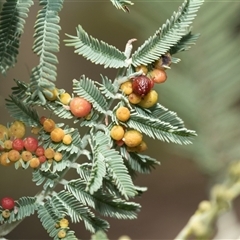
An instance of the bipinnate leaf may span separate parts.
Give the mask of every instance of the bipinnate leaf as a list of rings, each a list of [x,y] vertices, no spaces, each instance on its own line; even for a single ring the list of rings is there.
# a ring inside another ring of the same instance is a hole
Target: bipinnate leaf
[[[83,56],[85,58],[96,64],[99,64],[104,66],[104,68],[121,68],[127,66],[126,59],[126,57],[123,52],[122,52],[115,47],[97,39],[89,35],[88,34],[82,27],[83,26],[78,25],[77,29],[77,36],[74,36],[66,34],[70,39],[65,40],[66,44],[66,46],[72,46],[76,49],[75,52],[76,53]]]

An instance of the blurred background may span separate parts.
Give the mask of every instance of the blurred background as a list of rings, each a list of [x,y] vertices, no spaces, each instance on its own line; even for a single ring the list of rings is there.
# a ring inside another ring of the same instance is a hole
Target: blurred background
[[[199,202],[209,198],[209,188],[215,183],[221,181],[224,172],[228,163],[240,158],[240,129],[239,125],[240,117],[239,107],[240,73],[240,1],[222,1],[206,1],[200,9],[193,25],[193,32],[202,34],[194,47],[188,51],[177,55],[182,61],[168,70],[168,80],[163,84],[156,86],[160,99],[160,103],[171,110],[176,111],[180,117],[185,121],[186,127],[197,131],[198,135],[194,140],[192,145],[182,146],[162,142],[146,138],[149,147],[146,153],[162,162],[150,175],[139,175],[135,181],[136,185],[148,187],[148,191],[135,201],[141,204],[142,208],[137,220],[117,220],[109,219],[111,226],[107,236],[111,239],[116,239],[123,235],[129,235],[133,240],[142,239],[173,239],[184,226],[195,211]],[[116,72],[93,64],[73,53],[73,48],[64,46],[63,39],[66,39],[65,33],[76,35],[76,26],[80,24],[91,35],[123,50],[127,41],[132,38],[139,39],[134,44],[134,50],[155,32],[172,14],[183,1],[132,1],[136,4],[130,7],[130,14],[115,9],[109,1],[78,1],[65,1],[63,9],[60,14],[61,20],[61,46],[59,58],[57,87],[71,92],[72,80],[77,79],[83,74],[96,81],[100,81],[100,74],[107,75],[110,79],[114,79]],[[34,25],[39,8],[37,1],[31,9],[21,41],[20,53],[16,67],[8,72],[6,77],[0,76],[0,121],[2,125],[12,121],[7,112],[4,99],[11,93],[11,89],[14,85],[13,78],[28,82],[31,69],[38,64],[38,59],[32,52]],[[11,196],[16,199],[23,196],[33,196],[40,190],[31,180],[31,171],[16,170],[12,167],[8,168],[0,167],[0,197]],[[6,238],[10,239],[50,239],[42,227],[36,215],[25,220]],[[82,239],[90,239],[90,233],[85,230],[82,223],[70,226],[76,231],[76,235]],[[240,235],[240,227],[231,230],[224,230],[226,235],[218,236],[218,239],[234,239]],[[231,217],[234,223],[238,221],[240,214],[240,202],[238,198],[233,205],[234,211]]]

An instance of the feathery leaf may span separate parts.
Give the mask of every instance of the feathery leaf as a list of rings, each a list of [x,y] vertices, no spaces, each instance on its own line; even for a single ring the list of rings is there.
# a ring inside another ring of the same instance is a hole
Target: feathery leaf
[[[25,20],[23,19],[28,17],[29,8],[33,5],[34,1],[30,0],[20,1],[22,0],[7,0],[3,5],[0,16],[0,72],[5,75],[7,71],[10,67],[14,67],[15,63],[17,62],[17,58],[20,41],[20,38],[24,30]]]
[[[96,64],[99,64],[104,66],[104,68],[120,68],[126,66],[126,57],[123,52],[122,52],[115,47],[106,43],[102,41],[100,41],[93,37],[88,35],[86,31],[79,25],[78,24],[77,31],[77,37],[66,34],[70,39],[65,40],[65,42],[67,42],[66,46],[74,46],[75,50],[75,53],[81,55],[85,58]]]
[[[161,55],[165,54],[173,47],[178,44],[182,37],[183,37],[187,34],[187,30],[190,26],[196,15],[196,13],[202,4],[204,0],[185,0],[181,7],[179,7],[178,11],[173,13],[172,17],[163,24],[161,28],[152,36],[147,40],[133,53],[132,58],[132,63],[135,67],[142,64],[147,65],[154,62],[154,61],[159,59]]]

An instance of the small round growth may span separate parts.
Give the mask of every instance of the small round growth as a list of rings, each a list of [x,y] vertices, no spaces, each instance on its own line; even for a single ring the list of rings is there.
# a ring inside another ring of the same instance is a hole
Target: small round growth
[[[129,102],[133,104],[137,104],[142,100],[141,96],[138,95],[134,93],[131,93],[128,97]]]
[[[55,152],[53,159],[57,162],[61,161],[63,157],[62,153],[58,152]]]
[[[12,164],[12,163],[8,158],[8,152],[5,152],[1,154],[0,157],[0,161],[1,165],[6,166],[8,166]]]
[[[3,209],[13,210],[12,209],[14,208],[15,204],[15,202],[13,198],[9,197],[5,197],[1,199],[1,205]]]
[[[166,70],[160,69],[154,69],[149,73],[149,77],[156,83],[164,83],[167,79],[167,75],[165,71]]]
[[[149,108],[153,106],[157,103],[158,99],[158,94],[155,90],[151,90],[139,103],[138,105],[144,108]]]
[[[51,130],[50,136],[52,141],[55,142],[61,142],[65,134],[63,129],[59,128],[55,128],[52,132]]]
[[[45,121],[43,123],[43,128],[46,132],[50,132],[54,130],[55,128],[55,122],[51,119],[45,119]]]
[[[148,70],[148,67],[145,65],[141,65],[136,67],[136,71],[138,71],[143,70],[141,71],[145,74],[147,74]]]
[[[8,219],[10,217],[11,213],[8,209],[6,209],[2,211],[2,216],[3,218]]]
[[[71,95],[70,94],[65,92],[65,93],[60,94],[60,102],[64,104],[64,105],[68,105],[71,100]]]
[[[53,159],[55,154],[55,152],[52,148],[49,148],[45,149],[45,150],[44,154],[47,159]]]
[[[38,146],[38,139],[37,139],[33,137],[28,137],[23,140],[24,142],[24,147],[27,151],[34,152],[35,152]]]
[[[40,146],[38,146],[35,152],[35,155],[39,157],[39,156],[43,156],[45,151],[44,147]]]
[[[12,141],[11,140],[8,140],[4,141],[4,147],[7,151],[8,150],[12,149]]]
[[[11,125],[9,129],[9,133],[10,137],[19,138],[23,138],[25,134],[26,130],[25,124],[23,122],[19,121],[14,121]]]
[[[130,117],[130,110],[126,107],[120,106],[122,107],[119,107],[116,111],[116,115],[117,119],[123,122],[126,122]]]
[[[132,85],[132,81],[128,80],[130,81],[127,81],[121,84],[120,88],[122,92],[126,95],[128,95],[132,93],[133,91]]]
[[[13,140],[12,145],[12,149],[14,149],[18,151],[22,151],[24,148],[24,143],[23,139],[19,138],[17,138]]]
[[[66,134],[66,136],[65,134],[62,140],[62,142],[66,145],[70,145],[72,142],[72,136],[70,134]]]
[[[69,221],[65,218],[61,219],[59,222],[59,226],[62,228],[67,228],[69,225]]]
[[[51,90],[47,89],[45,89],[44,94],[47,100],[51,101],[55,101],[57,98],[59,94],[59,92],[57,88],[55,88]]]
[[[30,161],[33,157],[32,153],[29,151],[23,151],[21,154],[21,156],[22,160],[26,162]]]
[[[70,102],[70,110],[73,115],[77,117],[86,117],[91,111],[92,107],[91,103],[90,103],[85,99],[81,97],[74,97]]]
[[[39,158],[34,157],[34,158],[31,159],[29,163],[29,165],[31,168],[35,168],[39,167],[40,163],[40,162]]]
[[[117,141],[122,139],[124,135],[125,132],[122,126],[118,125],[117,125],[113,126],[113,127],[110,132],[110,136],[115,140],[117,140]]]
[[[19,160],[21,155],[20,155],[19,151],[13,149],[9,151],[8,154],[8,158],[11,162],[15,162]]]
[[[60,238],[61,239],[66,237],[66,231],[62,229],[58,232],[58,238]]]
[[[3,126],[5,125],[0,124],[0,140],[2,141],[8,138],[8,131],[7,127]]]
[[[128,130],[124,135],[123,140],[128,147],[135,147],[139,145],[142,141],[143,137],[142,133],[138,132],[140,131],[134,130]]]
[[[136,94],[142,97],[149,93],[152,88],[154,84],[153,80],[144,75],[142,75],[134,78],[132,83],[133,91]]]

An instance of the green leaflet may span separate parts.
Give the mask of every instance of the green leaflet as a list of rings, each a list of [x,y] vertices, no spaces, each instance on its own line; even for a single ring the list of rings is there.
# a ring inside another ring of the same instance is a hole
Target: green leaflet
[[[62,211],[64,212],[71,217],[72,222],[78,222],[83,221],[85,225],[86,229],[93,233],[97,231],[98,230],[106,230],[109,226],[107,222],[97,217],[91,212],[89,208],[85,206],[80,202],[69,192],[65,191],[62,191],[55,195],[52,199],[53,206],[54,205],[62,206]]]
[[[136,195],[136,192],[131,178],[128,173],[127,169],[123,162],[123,160],[119,152],[114,149],[111,149],[109,143],[109,136],[105,135],[104,133],[100,131],[96,133],[95,139],[96,143],[99,147],[98,149],[101,153],[105,160],[106,164],[107,170],[112,176],[115,181],[115,184],[118,189],[123,196],[127,199]]]
[[[10,67],[13,67],[17,61],[18,50],[20,42],[20,38],[24,30],[25,21],[24,19],[28,17],[28,13],[29,9],[35,2],[31,0],[27,0],[23,1],[19,0],[11,1],[13,0],[7,0],[3,5],[0,16],[0,72],[5,75],[7,71]]]
[[[184,127],[180,127],[171,125],[169,122],[165,122],[155,118],[147,117],[149,116],[140,115],[137,113],[133,113],[127,123],[128,127],[131,128],[135,129],[147,135],[152,138],[157,138],[158,140],[176,143],[179,144],[190,144],[191,142],[190,138],[196,135],[195,131],[189,130]]]
[[[124,11],[124,12],[128,11],[129,13],[128,7],[127,9],[127,5],[133,5],[133,3],[131,1],[127,0],[110,0],[114,6],[118,9],[120,9]]]
[[[25,104],[22,100],[18,98],[13,95],[10,96],[10,99],[6,99],[6,106],[11,116],[14,118],[24,122],[26,125],[31,126],[38,126],[39,124],[39,117],[36,110],[31,107],[31,106]]]
[[[126,57],[123,52],[122,52],[115,47],[97,39],[90,36],[87,33],[80,25],[78,25],[77,30],[77,37],[66,34],[70,39],[65,40],[66,44],[66,46],[72,46],[76,49],[75,52],[76,53],[83,56],[85,58],[96,64],[99,64],[104,66],[104,68],[121,68],[127,65],[126,61]]]
[[[21,220],[33,214],[34,214],[35,211],[37,207],[36,202],[36,198],[34,197],[22,197],[16,201],[16,210],[18,211],[11,211],[11,215],[10,216],[7,220],[3,218],[2,214],[1,214],[3,209],[0,206],[0,221],[3,222],[11,223],[16,221]]]
[[[134,219],[137,217],[137,213],[140,209],[140,205],[133,202],[126,202],[126,201],[116,197],[117,196],[106,194],[101,187],[97,192],[91,194],[85,190],[86,188],[86,183],[84,180],[76,179],[78,180],[73,180],[68,183],[65,187],[66,189],[74,195],[76,199],[85,205],[91,207],[97,211],[104,216],[117,218],[120,219]]]
[[[34,28],[35,28],[33,51],[35,53],[39,56],[40,60],[39,65],[33,68],[30,79],[30,88],[33,94],[32,98],[36,97],[40,100],[42,105],[46,104],[45,98],[42,92],[45,88],[49,89],[53,89],[55,85],[52,82],[56,81],[57,73],[55,64],[59,63],[55,53],[59,51],[59,32],[61,28],[59,24],[60,19],[58,14],[62,8],[63,0],[41,0],[39,4],[43,7],[38,13]]]
[[[128,152],[125,147],[121,147],[120,150],[121,154],[126,160],[126,164],[134,171],[141,173],[146,174],[150,173],[153,168],[155,168],[155,166],[160,164],[157,160],[150,157],[146,155],[144,155],[134,152]]]
[[[108,105],[106,100],[99,89],[97,88],[95,84],[92,80],[82,75],[79,81],[75,80],[73,80],[73,92],[75,93],[79,96],[84,98],[90,102],[96,110],[102,113],[104,113],[108,110],[107,107]]]
[[[172,17],[163,24],[161,28],[157,30],[155,34],[145,41],[143,45],[138,48],[132,55],[132,63],[135,67],[142,64],[145,65],[152,63],[160,58],[160,56],[168,52],[172,47],[176,46],[183,36],[184,37],[188,32],[187,30],[191,24],[196,15],[196,13],[202,4],[203,4],[204,0],[186,0],[179,9],[178,11],[173,13]]]
[[[105,232],[101,231],[97,231],[94,235],[91,236],[91,240],[109,240]]]

